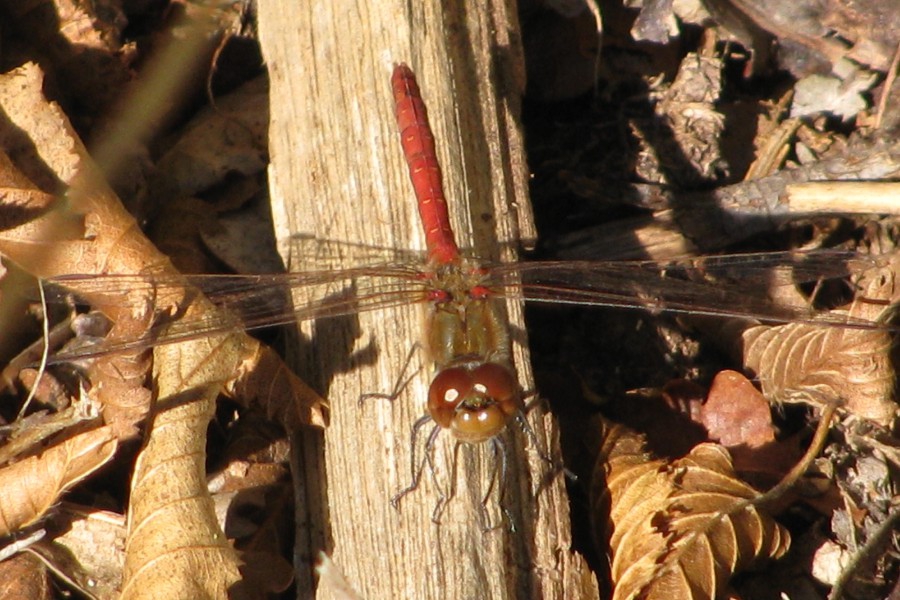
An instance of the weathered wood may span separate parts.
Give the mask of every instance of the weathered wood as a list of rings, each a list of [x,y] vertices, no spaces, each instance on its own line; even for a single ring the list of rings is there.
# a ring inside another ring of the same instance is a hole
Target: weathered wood
[[[297,269],[357,267],[350,243],[370,248],[423,249],[423,238],[395,124],[389,79],[394,63],[407,62],[416,72],[435,133],[449,204],[460,245],[491,259],[512,260],[522,240],[534,239],[527,196],[527,171],[518,117],[524,74],[515,9],[510,0],[485,3],[322,0],[298,3],[287,0],[259,1],[260,35],[271,78],[270,183],[273,208],[284,241],[301,234],[340,243],[326,262],[302,263],[295,247],[285,244],[286,259]],[[561,476],[534,495],[550,469],[520,432],[505,436],[510,450],[509,503],[519,532],[484,531],[480,497],[487,489],[492,465],[489,446],[459,451],[458,491],[445,510],[439,527],[430,520],[438,496],[430,476],[394,510],[388,500],[409,482],[410,426],[423,414],[431,366],[425,365],[395,401],[370,400],[358,408],[360,393],[390,391],[403,376],[404,361],[420,335],[420,310],[406,308],[317,323],[309,335],[311,351],[302,369],[318,378],[319,390],[331,401],[331,422],[321,447],[301,432],[296,438],[306,450],[298,484],[298,597],[313,595],[308,561],[321,549],[330,553],[351,584],[365,598],[475,598],[582,597],[594,582],[583,561],[571,551],[567,501]],[[532,388],[520,305],[507,308],[516,334],[516,363],[523,387]],[[536,409],[529,418],[545,448],[555,441],[552,420]],[[452,445],[449,434],[439,442],[437,473],[445,482]],[[501,520],[493,500],[488,511],[495,524]],[[428,361],[419,353],[413,356],[413,369]],[[322,586],[319,597],[336,597]]]

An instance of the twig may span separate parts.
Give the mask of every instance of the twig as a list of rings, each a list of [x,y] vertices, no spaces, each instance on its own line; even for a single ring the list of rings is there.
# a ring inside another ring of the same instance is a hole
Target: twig
[[[879,130],[882,124],[884,114],[886,110],[890,93],[897,76],[898,65],[900,65],[900,44],[898,44],[888,70],[880,98],[879,97],[878,108],[875,120],[874,129]]]
[[[792,210],[806,214],[825,213],[823,214],[846,213],[856,214],[869,213],[897,214],[900,209],[900,183],[884,181],[820,181],[787,185],[786,196]]]
[[[30,534],[26,537],[16,540],[1,549],[0,550],[0,561],[3,561],[9,558],[32,545],[46,536],[47,533],[45,529],[40,529]]]
[[[782,479],[778,484],[763,494],[753,499],[750,504],[758,507],[775,502],[797,482],[807,471],[809,467],[816,458],[824,445],[828,433],[830,429],[832,419],[837,409],[837,405],[833,403],[826,404],[812,440],[804,455]]]
[[[868,540],[865,545],[856,552],[847,566],[841,573],[834,585],[828,600],[842,600],[846,587],[856,572],[870,562],[887,542],[900,524],[900,509],[895,504],[888,517]]]
[[[41,359],[38,370],[36,379],[32,385],[28,395],[19,412],[17,418],[22,419],[28,407],[35,396],[39,385],[44,374],[47,364],[49,355],[50,341],[48,310],[43,282],[40,278],[38,284],[43,314],[42,331],[43,347]]]

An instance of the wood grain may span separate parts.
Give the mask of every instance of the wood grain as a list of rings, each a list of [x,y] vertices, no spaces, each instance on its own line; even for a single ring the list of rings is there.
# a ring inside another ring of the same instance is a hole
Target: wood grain
[[[416,72],[435,133],[449,204],[460,245],[493,260],[514,260],[518,247],[534,240],[527,195],[527,170],[518,113],[525,78],[515,9],[511,1],[477,3],[325,0],[298,3],[281,0],[259,1],[260,35],[271,78],[270,188],[281,240],[304,234],[338,243],[328,260],[299,263],[296,245],[284,244],[285,258],[299,269],[358,266],[351,245],[422,250],[423,238],[394,120],[389,78],[394,63],[405,62]],[[298,535],[297,558],[298,597],[338,597],[324,588],[314,592],[309,563],[319,550],[326,550],[363,598],[549,598],[597,596],[595,584],[582,559],[572,553],[567,501],[561,476],[536,493],[551,467],[537,457],[530,442],[518,431],[504,437],[510,449],[509,503],[518,531],[512,534],[506,527],[484,532],[480,497],[487,488],[492,463],[488,446],[459,450],[458,490],[437,526],[430,519],[437,495],[430,477],[394,511],[388,500],[409,481],[410,427],[423,413],[431,367],[420,353],[413,355],[413,368],[425,365],[394,402],[371,400],[357,408],[360,393],[389,391],[400,378],[407,355],[421,335],[419,309],[406,308],[320,322],[305,333],[308,343],[301,369],[331,402],[331,423],[319,445],[311,435],[298,432]],[[532,387],[520,304],[507,307],[516,340],[516,364],[523,387]],[[543,446],[556,448],[553,420],[536,409],[529,417]],[[439,442],[437,473],[446,480],[449,469],[444,458],[453,451],[449,434]],[[494,501],[488,511],[494,523],[501,521]]]

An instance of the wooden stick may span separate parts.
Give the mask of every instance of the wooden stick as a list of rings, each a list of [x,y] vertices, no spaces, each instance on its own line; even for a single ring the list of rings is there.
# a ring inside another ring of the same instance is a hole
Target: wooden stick
[[[792,211],[800,213],[825,214],[858,214],[863,213],[900,215],[900,182],[882,181],[819,181],[788,185],[786,189],[786,197]]]
[[[433,128],[453,225],[462,248],[475,248],[485,259],[512,259],[520,240],[533,238],[527,194],[527,174],[519,120],[519,101],[525,85],[514,3],[503,0],[477,4],[383,0],[364,10],[349,0],[314,0],[300,5],[289,0],[268,0],[259,2],[260,35],[271,78],[270,185],[274,212],[284,240],[301,233],[368,246],[423,249],[423,237],[395,123],[390,77],[394,63],[406,62],[416,72]],[[439,526],[430,521],[438,493],[426,470],[421,487],[404,499],[399,513],[390,506],[389,498],[409,483],[409,429],[424,412],[430,367],[427,357],[419,356],[412,366],[425,365],[394,402],[370,400],[360,409],[356,403],[361,393],[390,391],[403,376],[402,367],[410,348],[420,337],[419,309],[408,308],[319,323],[308,335],[313,345],[305,353],[304,373],[316,377],[333,410],[321,446],[301,431],[296,438],[308,446],[297,466],[307,478],[297,481],[298,509],[297,577],[299,597],[312,595],[311,563],[318,550],[326,549],[362,598],[597,597],[586,564],[572,553],[567,504],[561,477],[535,498],[534,492],[548,468],[517,431],[508,438],[510,487],[507,494],[518,531],[483,531],[481,499],[493,472],[489,444],[460,451],[456,497],[449,501]],[[436,468],[439,477],[452,472],[444,459],[452,454],[451,436],[439,436]],[[556,435],[550,418],[532,415],[532,424],[546,447]],[[523,388],[531,388],[526,346],[516,346],[516,365]],[[298,268],[344,268],[357,265],[348,246],[342,261]],[[507,311],[515,331],[523,332],[520,305],[510,304]],[[495,524],[502,518],[495,502],[487,506]]]

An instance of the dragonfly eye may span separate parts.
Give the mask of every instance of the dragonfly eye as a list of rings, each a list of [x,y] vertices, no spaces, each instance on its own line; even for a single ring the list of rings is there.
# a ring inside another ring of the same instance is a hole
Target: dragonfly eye
[[[475,443],[487,440],[501,432],[510,418],[522,409],[522,403],[517,381],[509,369],[496,363],[484,363],[473,368],[455,367],[444,369],[433,380],[429,390],[428,410],[435,422],[442,427],[451,429],[455,436],[462,441]]]
[[[499,405],[508,416],[515,415],[522,407],[522,403],[517,380],[509,368],[496,363],[483,363],[475,368],[470,372],[473,383],[473,390],[482,397],[487,398]]]
[[[449,427],[457,408],[471,392],[473,383],[470,371],[462,367],[445,368],[437,374],[430,384],[428,398],[428,410],[435,422],[443,428]]]

